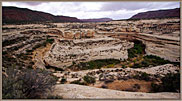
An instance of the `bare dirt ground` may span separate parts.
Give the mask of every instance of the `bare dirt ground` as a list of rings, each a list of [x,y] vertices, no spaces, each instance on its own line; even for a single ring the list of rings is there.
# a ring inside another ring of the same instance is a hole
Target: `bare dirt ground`
[[[127,80],[117,80],[111,83],[105,85],[109,88],[108,89],[118,90],[122,91],[126,91],[141,92],[150,92],[151,88],[151,81],[138,80],[134,79],[131,79]]]

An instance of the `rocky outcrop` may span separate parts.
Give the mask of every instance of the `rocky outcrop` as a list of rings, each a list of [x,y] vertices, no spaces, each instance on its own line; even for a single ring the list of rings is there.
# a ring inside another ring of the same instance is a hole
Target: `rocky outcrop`
[[[116,59],[123,60],[128,58],[128,56],[127,49],[133,47],[133,43],[113,38],[105,37],[103,38],[96,38],[86,39],[68,40],[60,39],[57,43],[53,44],[52,47],[45,57],[45,60],[49,65],[54,66],[60,68],[67,67],[73,64],[71,63],[73,62],[81,62],[94,60],[101,59]]]
[[[143,42],[146,46],[146,47],[145,51],[147,55],[155,55],[165,59],[165,60],[169,60],[173,62],[179,62],[180,60],[180,39],[178,38],[174,38],[167,36],[153,36],[145,34],[137,34],[139,35],[133,36],[137,39],[143,41]]]
[[[127,21],[114,21],[106,23],[100,23],[97,28],[97,33],[99,34],[111,36],[117,38],[124,39],[132,41],[133,40],[139,40],[143,42],[146,46],[146,48],[145,50],[147,55],[155,55],[174,62],[179,62],[180,60],[180,24],[179,22],[180,20],[176,18],[172,18],[170,19],[155,19],[147,20]]]
[[[146,47],[145,48],[146,55],[155,55],[165,59],[166,60],[168,60],[174,62],[179,62],[180,60],[180,38],[178,37],[167,36],[165,35],[161,36],[148,34],[140,33],[132,33],[128,34],[122,33],[112,34],[108,33],[106,34],[105,32],[105,34],[113,37],[117,37],[118,38],[132,41],[133,40],[139,40],[143,42],[143,45],[144,43]]]
[[[142,20],[133,21],[127,20],[129,21],[113,21],[109,22],[101,23],[97,25],[97,31],[100,32],[112,32],[110,33],[117,32],[133,32],[140,33],[151,34],[162,35],[166,35],[170,36],[179,37],[180,24],[180,20],[177,18],[172,18],[170,19],[158,19]]]
[[[40,31],[36,30],[28,30],[30,31],[26,31],[22,32],[19,34],[4,36],[3,37],[2,44],[3,42],[3,52],[15,52],[17,54],[26,53],[26,50],[31,50],[38,45],[39,45],[43,44],[46,40],[47,36],[45,33],[45,32]]]
[[[57,95],[63,97],[63,99],[179,99],[180,95],[179,93],[170,93],[166,92],[156,93],[150,93],[132,92],[121,91],[106,89],[98,88],[85,86],[73,84],[58,84],[60,85],[56,85],[54,91],[53,89],[52,95]]]
[[[171,73],[177,73],[177,72],[179,69],[180,68],[171,64],[164,64],[166,65],[154,66],[156,67],[140,68],[135,69],[131,68],[106,68],[90,70],[86,70],[71,72],[67,72],[67,71],[59,73],[54,73],[52,74],[61,79],[58,80],[58,83],[60,83],[62,78],[66,78],[68,83],[76,80],[82,80],[84,76],[89,75],[89,76],[93,76],[95,78],[96,82],[111,82],[115,80],[125,80],[133,78],[134,75],[139,75],[144,72],[150,75],[148,79],[151,81],[157,79],[156,76],[156,75],[160,78],[164,77],[166,74]],[[139,79],[141,78],[136,78]]]
[[[95,31],[91,30],[80,30],[78,31],[64,31],[63,34],[63,38],[68,39],[75,39],[88,38],[93,38],[95,34]]]

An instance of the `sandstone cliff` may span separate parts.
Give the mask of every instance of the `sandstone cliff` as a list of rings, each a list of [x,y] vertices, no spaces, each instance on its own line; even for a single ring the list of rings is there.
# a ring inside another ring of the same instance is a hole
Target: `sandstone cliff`
[[[60,68],[71,66],[73,62],[79,63],[77,62],[83,62],[100,59],[116,59],[123,60],[128,58],[127,49],[133,47],[133,43],[119,40],[119,39],[112,38],[106,37],[102,37],[104,38],[99,38],[83,39],[71,40],[67,40],[61,39],[63,40],[58,40],[58,42],[52,45],[52,47],[45,57],[44,58],[46,62],[47,63],[52,66],[54,66]]]

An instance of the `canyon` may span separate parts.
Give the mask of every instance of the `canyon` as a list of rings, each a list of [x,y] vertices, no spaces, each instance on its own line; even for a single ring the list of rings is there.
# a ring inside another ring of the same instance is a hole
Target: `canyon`
[[[125,20],[120,20],[102,19],[103,20],[110,20],[106,22],[97,21],[89,19],[85,22],[74,21],[72,22],[67,21],[63,23],[61,22],[46,22],[27,24],[4,24],[2,28],[3,30],[2,37],[3,65],[3,74],[6,74],[7,68],[13,65],[26,69],[39,69],[48,71],[58,79],[56,83],[55,87],[51,93],[53,96],[57,95],[63,97],[63,99],[95,99],[112,98],[123,99],[127,98],[168,99],[166,98],[177,99],[180,97],[179,89],[174,92],[166,91],[157,91],[153,90],[155,85],[163,84],[163,78],[168,77],[167,75],[179,73],[180,69],[180,19],[178,18],[133,19],[138,17],[134,17],[131,19]]]

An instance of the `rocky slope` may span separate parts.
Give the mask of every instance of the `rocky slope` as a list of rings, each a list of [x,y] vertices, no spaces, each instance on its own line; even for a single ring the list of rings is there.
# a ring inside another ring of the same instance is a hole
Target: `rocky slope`
[[[160,10],[155,11],[151,11],[139,13],[131,17],[130,19],[144,19],[159,18],[170,18],[175,17],[179,18],[180,16],[180,8],[176,8],[174,9]]]
[[[85,86],[73,84],[64,84],[60,85],[56,85],[55,88],[54,92],[51,94],[61,96],[64,98],[62,99],[137,99],[156,99],[179,99],[180,96],[179,93],[170,93],[166,92],[158,93],[149,93],[131,92],[121,91],[105,89],[92,87]]]
[[[143,68],[139,68],[135,69],[131,68],[106,68],[90,70],[74,71],[66,71],[54,73],[52,74],[59,78],[59,79],[58,83],[61,83],[61,79],[64,78],[68,79],[67,80],[67,82],[71,82],[76,80],[80,80],[83,81],[83,77],[87,75],[94,77],[96,80],[95,86],[99,85],[97,84],[103,84],[100,82],[113,82],[115,80],[128,80],[133,78],[133,76],[138,75],[139,75],[145,72],[145,73],[149,74],[149,81],[152,81],[165,76],[166,74],[171,73],[176,73],[178,69],[180,68],[171,64],[164,64],[166,65],[154,66],[156,67]],[[141,78],[134,78],[137,79],[143,79]]]

